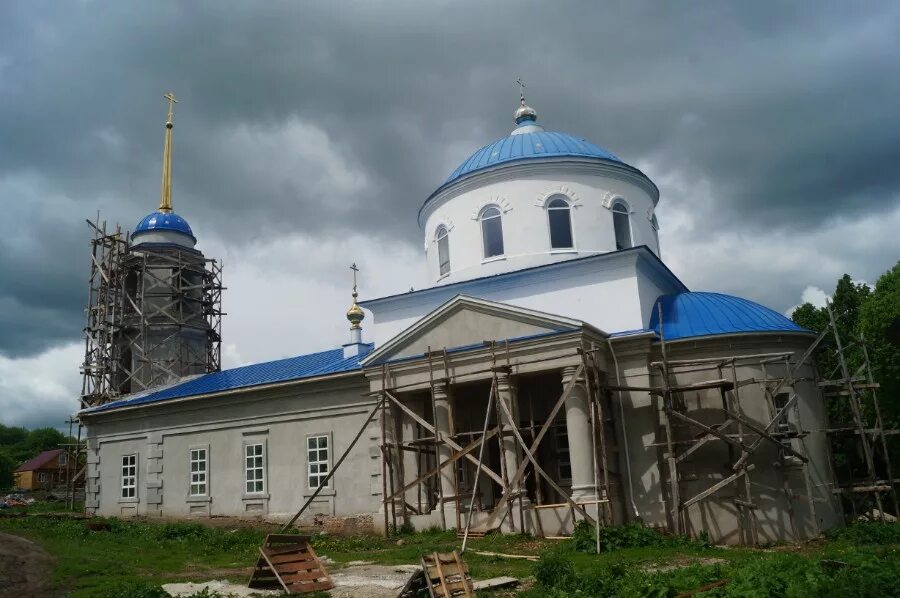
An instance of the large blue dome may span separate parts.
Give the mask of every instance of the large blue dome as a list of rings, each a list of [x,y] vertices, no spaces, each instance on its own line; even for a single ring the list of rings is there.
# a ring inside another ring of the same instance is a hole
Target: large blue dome
[[[442,186],[444,187],[456,180],[474,172],[508,162],[533,159],[568,156],[598,159],[622,163],[620,159],[610,152],[590,142],[565,133],[544,131],[526,122],[522,128],[529,126],[537,130],[530,132],[515,131],[510,135],[485,146],[474,153],[455,169]]]
[[[741,333],[780,332],[805,333],[810,332],[783,315],[759,304],[739,297],[709,292],[683,292],[674,294],[661,296],[657,301],[662,303],[663,332],[666,340],[674,340],[704,336]],[[649,328],[658,334],[660,330],[657,303],[654,303]]]
[[[168,231],[180,233],[187,235],[196,243],[196,240],[188,223],[185,219],[173,212],[168,212],[156,211],[144,217],[137,225],[131,236],[136,237],[142,233],[146,233],[156,231]]]

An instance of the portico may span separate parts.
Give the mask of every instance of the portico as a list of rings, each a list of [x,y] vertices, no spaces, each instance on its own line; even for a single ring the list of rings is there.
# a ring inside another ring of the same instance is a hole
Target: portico
[[[463,529],[472,505],[472,528],[550,534],[569,532],[575,520],[600,518],[613,524],[610,486],[619,483],[600,456],[599,445],[615,445],[614,428],[597,423],[606,403],[596,382],[605,370],[604,333],[582,322],[459,295],[424,318],[419,330],[411,330],[371,354],[362,364],[373,395],[384,395],[390,407],[382,451],[386,470],[383,517],[385,527],[412,523],[417,529],[431,525]],[[445,341],[447,345],[417,345]],[[504,340],[481,341],[482,336]]]

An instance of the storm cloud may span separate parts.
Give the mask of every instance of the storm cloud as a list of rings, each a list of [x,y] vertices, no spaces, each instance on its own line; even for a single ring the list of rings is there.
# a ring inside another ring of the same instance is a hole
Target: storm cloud
[[[590,139],[646,172],[659,186],[662,257],[689,286],[741,294],[783,311],[798,302],[807,286],[828,290],[843,271],[872,282],[900,256],[896,227],[900,222],[900,76],[900,7],[895,3],[734,3],[344,2],[338,3],[136,2],[9,3],[0,25],[0,356],[6,359],[1,388],[26,388],[9,380],[15,371],[35,372],[34,362],[59,364],[81,333],[86,287],[88,230],[83,220],[97,215],[129,228],[158,203],[165,91],[176,92],[173,200],[177,211],[190,221],[204,251],[226,261],[226,340],[233,364],[332,346],[345,340],[341,306],[346,300],[346,262],[362,262],[365,297],[420,286],[421,237],[414,217],[421,202],[471,151],[509,132],[518,96],[514,80],[521,75],[542,125]]]

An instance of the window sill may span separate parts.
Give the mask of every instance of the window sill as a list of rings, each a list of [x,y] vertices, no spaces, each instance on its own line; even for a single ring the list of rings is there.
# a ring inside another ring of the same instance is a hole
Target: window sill
[[[451,272],[449,272],[439,276],[436,280],[436,282],[441,280],[450,276]]]
[[[186,498],[186,502],[191,503],[210,503],[212,499],[208,496],[189,496]]]
[[[556,249],[551,249],[549,254],[574,254],[578,253],[577,249],[573,248],[558,248]]]
[[[266,493],[254,493],[250,494],[246,493],[242,495],[242,500],[246,501],[251,500],[268,500],[270,497],[269,493],[265,492]]]
[[[135,504],[140,502],[140,500],[137,496],[132,498],[120,498],[117,503],[124,504]]]
[[[497,255],[499,256],[494,256],[487,258],[482,259],[480,263],[484,264],[497,261],[502,261],[506,259],[506,255]]]
[[[332,497],[336,496],[336,491],[332,488],[327,487],[320,492],[319,492],[318,496]],[[303,495],[306,499],[315,493],[315,489],[307,488]]]

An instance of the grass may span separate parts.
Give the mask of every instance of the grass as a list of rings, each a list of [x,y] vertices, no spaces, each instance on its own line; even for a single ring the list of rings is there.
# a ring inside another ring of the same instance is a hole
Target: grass
[[[518,535],[493,535],[470,540],[471,551],[541,555],[540,563],[465,553],[474,578],[510,575],[521,578],[535,576],[537,580],[522,592],[525,596],[552,598],[576,594],[584,596],[671,596],[726,579],[727,583],[700,594],[704,596],[733,596],[898,595],[895,579],[900,579],[900,524],[858,524],[829,533],[828,538],[793,549],[718,548],[701,541],[662,535],[638,526],[604,529],[601,553],[594,553],[593,529],[582,526],[571,540],[553,541]],[[58,559],[53,580],[73,596],[155,598],[161,595],[160,584],[176,581],[202,581],[222,578],[243,584],[267,529],[212,527],[190,522],[170,523],[144,520],[92,519],[109,527],[98,532],[88,528],[85,521],[52,513],[56,507],[33,506],[28,517],[0,517],[0,531],[33,539]],[[339,563],[362,560],[388,565],[417,563],[423,552],[448,552],[460,546],[454,532],[431,530],[383,538],[379,536],[334,537],[321,535],[312,539],[317,552]]]

